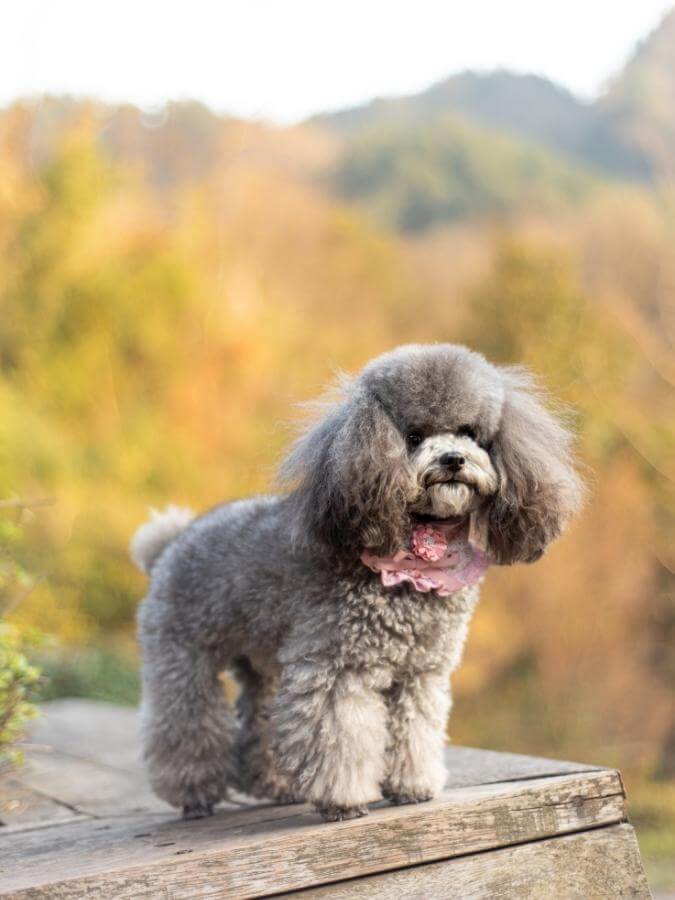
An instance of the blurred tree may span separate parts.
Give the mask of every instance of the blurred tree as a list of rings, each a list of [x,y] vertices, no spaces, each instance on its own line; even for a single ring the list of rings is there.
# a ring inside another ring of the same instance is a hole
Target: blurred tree
[[[664,565],[658,554],[657,529],[665,527],[664,546],[672,545],[673,523],[662,518],[661,498],[673,485],[645,459],[630,433],[639,425],[641,442],[650,446],[650,435],[664,437],[673,426],[662,389],[646,401],[643,388],[645,379],[654,380],[652,368],[622,329],[586,297],[573,259],[561,251],[507,239],[499,251],[492,277],[475,295],[467,339],[499,362],[525,364],[541,375],[545,385],[578,410],[581,445],[593,489],[584,517],[539,566],[533,578],[525,568],[496,574],[488,580],[487,602],[479,613],[477,640],[469,649],[479,657],[480,678],[468,667],[465,677],[469,696],[492,679],[494,694],[484,709],[484,728],[492,714],[510,717],[503,730],[516,737],[519,747],[555,745],[562,752],[628,759],[631,764],[654,772],[673,714],[673,675],[658,660],[654,619],[662,621],[672,607],[672,594],[662,589]],[[531,712],[524,721],[513,721],[526,706]],[[513,628],[521,618],[530,625]],[[510,611],[498,614],[496,604]],[[651,703],[641,702],[646,690]],[[493,704],[510,711],[497,713]]]
[[[167,144],[143,132],[133,110],[110,114],[74,103],[51,128],[34,135],[30,108],[0,114],[0,495],[53,496],[57,501],[26,529],[23,562],[48,575],[11,614],[12,625],[36,625],[59,636],[68,658],[42,653],[56,689],[132,701],[137,691],[128,644],[144,581],[127,560],[126,542],[150,503],[187,502],[199,509],[218,501],[269,489],[274,464],[291,435],[285,425],[293,402],[315,396],[339,364],[349,372],[397,342],[464,339],[500,363],[525,363],[574,411],[593,492],[584,517],[538,566],[491,571],[457,687],[456,739],[617,763],[647,772],[666,772],[672,764],[672,674],[665,642],[672,629],[673,463],[675,456],[672,350],[673,231],[666,200],[624,188],[598,188],[578,199],[587,182],[543,161],[529,190],[522,146],[490,142],[455,124],[403,140],[395,159],[376,142],[363,149],[363,176],[381,165],[385,181],[364,202],[415,223],[443,221],[453,209],[473,219],[403,238],[381,231],[326,192],[327,173],[336,158],[311,135],[209,119],[203,163],[195,168],[179,158],[192,143],[180,134],[180,121],[201,123],[202,112],[174,114]]]

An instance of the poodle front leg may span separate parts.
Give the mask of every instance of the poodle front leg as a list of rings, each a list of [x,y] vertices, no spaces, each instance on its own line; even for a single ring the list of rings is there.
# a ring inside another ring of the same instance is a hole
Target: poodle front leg
[[[321,666],[298,662],[287,666],[272,711],[274,750],[277,764],[288,776],[295,791],[316,807],[327,822],[367,815],[367,803],[381,799],[380,787],[385,773],[386,727],[386,708],[382,694],[382,675],[377,673],[330,672]]]
[[[435,672],[421,674],[409,680],[395,683],[387,693],[389,742],[386,763],[386,777],[383,787],[384,796],[397,804],[422,802],[430,799],[440,791],[445,783],[446,773],[443,757],[447,719],[450,707],[449,672]]]

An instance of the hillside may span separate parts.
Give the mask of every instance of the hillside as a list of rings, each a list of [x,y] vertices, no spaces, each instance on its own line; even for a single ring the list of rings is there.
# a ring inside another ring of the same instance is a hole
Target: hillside
[[[406,97],[378,98],[365,105],[313,117],[312,122],[347,139],[374,128],[393,125],[419,129],[450,115],[459,115],[474,125],[495,129],[546,148],[611,176],[632,179],[656,178],[671,174],[675,149],[675,20],[675,8],[635,51],[606,93],[593,103],[584,103],[564,88],[543,77],[531,74],[522,75],[503,70],[486,73],[466,72],[455,74],[418,94]]]
[[[335,187],[340,196],[358,203],[383,224],[405,232],[418,232],[438,223],[461,220],[502,219],[525,212],[553,213],[586,199],[594,184],[594,179],[579,166],[575,166],[538,145],[525,142],[493,129],[478,128],[456,117],[446,116],[415,127],[394,122],[371,128],[347,141],[336,170]]]
[[[0,139],[4,131],[23,160],[39,170],[57,157],[66,135],[78,130],[94,134],[98,146],[109,160],[146,180],[158,197],[170,203],[175,189],[207,178],[228,179],[245,159],[259,168],[280,173],[361,207],[382,224],[406,232],[419,231],[435,223],[511,216],[524,211],[553,212],[583,199],[593,183],[587,172],[540,146],[495,129],[475,126],[457,116],[431,117],[414,128],[384,117],[380,125],[359,130],[351,137],[339,136],[315,124],[288,128],[275,128],[214,113],[196,102],[171,103],[153,115],[131,105],[111,106],[93,101],[75,101],[69,98],[44,98],[38,102],[19,103],[0,114]]]
[[[526,212],[556,214],[586,201],[594,185],[602,180],[647,182],[673,178],[675,150],[675,9],[639,46],[602,97],[593,103],[582,102],[566,89],[540,76],[506,71],[457,73],[414,96],[375,99],[362,106],[319,115],[296,128],[274,128],[217,114],[196,102],[171,103],[151,115],[130,105],[113,106],[54,97],[15,106],[0,115],[0,128],[12,128],[24,159],[39,167],[54,157],[64,134],[92,120],[99,144],[110,159],[140,173],[161,196],[168,197],[172,188],[215,175],[224,179],[243,156],[255,160],[256,165],[281,171],[361,207],[388,227],[415,233],[436,224],[497,217],[501,220]]]
[[[671,178],[675,173],[675,7],[648,38],[639,44],[632,57],[596,105],[596,119],[600,124],[597,132],[608,134],[615,144],[622,147],[635,158],[644,160],[649,174]],[[603,148],[589,144],[589,152],[597,152]]]
[[[530,74],[520,75],[504,70],[485,73],[467,71],[453,75],[433,85],[420,94],[408,97],[378,98],[363,106],[314,117],[312,121],[346,137],[368,128],[399,124],[424,126],[450,114],[458,114],[477,125],[501,130],[525,139],[535,141],[549,147],[574,153],[581,142],[589,126],[592,111],[565,89],[542,77]]]

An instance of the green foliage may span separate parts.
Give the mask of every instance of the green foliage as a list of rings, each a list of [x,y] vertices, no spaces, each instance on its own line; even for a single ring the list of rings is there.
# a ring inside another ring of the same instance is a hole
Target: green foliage
[[[81,697],[126,705],[138,705],[140,692],[137,656],[119,647],[103,645],[98,647],[54,649],[37,653],[36,658],[45,677],[36,697],[39,702],[66,697]]]
[[[22,756],[16,745],[22,736],[25,725],[37,712],[31,701],[40,680],[40,669],[29,663],[26,654],[40,642],[40,634],[33,628],[21,628],[0,619],[0,772],[21,762]],[[16,558],[16,553],[22,534],[17,521],[21,511],[20,504],[14,510],[10,505],[1,512],[0,523],[0,617],[19,602],[26,591],[30,590],[33,583],[28,573]]]
[[[38,668],[28,663],[25,654],[29,643],[21,631],[15,626],[0,622],[0,773],[6,768],[19,764],[22,760],[21,752],[15,746],[22,735],[26,723],[36,715],[36,709],[31,700],[40,677],[40,672]]]
[[[517,212],[561,209],[584,198],[593,185],[593,180],[585,171],[559,159],[544,149],[495,132],[486,132],[459,119],[443,118],[423,127],[395,125],[366,132],[348,143],[336,177],[338,193],[349,199],[355,199],[386,225],[408,232],[416,232],[440,222],[513,216]]]

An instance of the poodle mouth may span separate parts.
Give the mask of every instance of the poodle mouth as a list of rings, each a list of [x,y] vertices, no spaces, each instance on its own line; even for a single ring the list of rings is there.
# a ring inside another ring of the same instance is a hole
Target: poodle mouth
[[[425,515],[432,515],[443,521],[454,519],[459,516],[463,516],[472,510],[476,503],[479,493],[476,486],[454,477],[449,477],[449,473],[442,473],[443,477],[439,477],[439,473],[432,473],[433,481],[427,482],[422,489],[420,497],[414,505],[412,511]]]
[[[431,513],[424,513],[412,512],[410,515],[411,520],[416,523],[438,523],[451,524],[455,525],[463,522],[467,519],[467,514],[459,515],[455,515],[444,517],[438,516]]]
[[[457,485],[462,485],[472,490],[476,489],[474,484],[463,478],[458,474],[452,474],[443,476],[438,475],[430,476],[425,482],[425,486],[427,489],[437,485],[444,485],[448,486]]]

